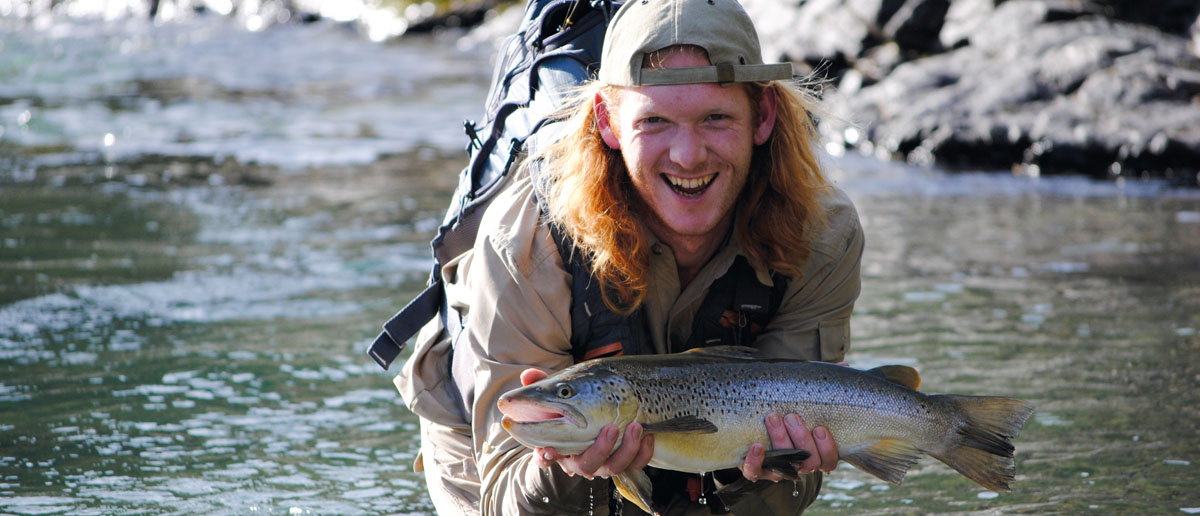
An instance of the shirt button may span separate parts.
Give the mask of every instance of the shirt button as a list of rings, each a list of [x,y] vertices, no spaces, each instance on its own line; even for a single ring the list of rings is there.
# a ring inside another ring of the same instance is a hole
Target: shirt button
[[[652,252],[656,255],[662,255],[664,251],[663,246],[660,244],[654,244],[652,247]]]

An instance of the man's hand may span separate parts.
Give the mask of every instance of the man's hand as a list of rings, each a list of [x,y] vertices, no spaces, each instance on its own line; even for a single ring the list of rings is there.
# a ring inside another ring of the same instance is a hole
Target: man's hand
[[[612,424],[603,427],[595,442],[579,455],[560,455],[553,447],[534,448],[534,462],[540,467],[545,468],[556,462],[563,471],[572,476],[577,474],[589,479],[596,477],[608,478],[629,470],[639,470],[646,467],[653,454],[653,435],[643,436],[641,424],[633,422],[627,426],[621,444],[615,448],[619,433],[617,426]],[[547,377],[546,373],[536,369],[528,369],[523,371],[520,378],[523,385],[529,385]]]
[[[817,427],[810,432],[808,428],[796,414],[789,414],[783,417],[776,413],[769,413],[765,420],[772,449],[798,449],[811,452],[811,456],[797,466],[798,474],[807,474],[817,470],[829,473],[835,468],[839,458],[837,447],[833,438],[824,427]],[[739,467],[747,479],[754,481],[765,479],[777,482],[783,478],[778,472],[761,469],[766,450],[763,444],[755,443],[751,447],[742,466]]]
[[[835,468],[840,457],[833,436],[823,427],[816,427],[811,433],[797,414],[789,414],[783,417],[776,413],[769,413],[765,420],[768,432],[772,442],[772,449],[798,449],[808,451],[812,455],[797,467],[797,474],[807,474],[817,470],[829,473]],[[773,471],[763,471],[762,466],[766,450],[762,444],[754,443],[748,452],[743,464],[739,468],[747,479],[754,481],[765,479],[777,482],[784,478],[778,473]],[[838,365],[849,366],[847,362],[838,362]]]

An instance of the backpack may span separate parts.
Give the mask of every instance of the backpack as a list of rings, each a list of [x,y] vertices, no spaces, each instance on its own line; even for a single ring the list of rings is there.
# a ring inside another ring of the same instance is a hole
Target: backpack
[[[519,31],[506,40],[494,70],[486,108],[486,121],[480,126],[469,120],[464,124],[468,140],[469,162],[460,173],[459,181],[443,222],[431,244],[434,260],[430,277],[424,290],[387,322],[367,353],[386,370],[402,351],[407,340],[435,316],[445,316],[441,265],[473,247],[483,213],[496,195],[510,183],[523,157],[560,138],[562,124],[550,123],[549,116],[563,106],[565,94],[592,76],[598,68],[604,36],[609,20],[620,4],[611,0],[529,0]]]

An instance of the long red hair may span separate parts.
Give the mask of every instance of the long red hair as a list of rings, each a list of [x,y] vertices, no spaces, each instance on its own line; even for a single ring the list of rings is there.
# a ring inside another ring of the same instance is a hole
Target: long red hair
[[[558,224],[574,241],[575,249],[591,261],[593,277],[602,284],[606,303],[616,311],[628,313],[640,306],[645,297],[649,264],[649,236],[636,209],[636,199],[622,155],[605,144],[597,129],[594,102],[597,92],[610,102],[609,113],[616,112],[611,102],[619,98],[620,88],[592,82],[580,89],[573,105],[561,115],[571,132],[540,154],[545,161],[538,185],[547,205],[549,223]],[[816,131],[809,114],[817,106],[815,99],[796,84],[774,83],[740,83],[750,97],[752,106],[771,89],[777,98],[776,124],[768,141],[754,150],[749,177],[738,201],[735,231],[748,257],[780,273],[798,279],[810,253],[810,233],[823,225],[826,219],[818,201],[828,185],[815,154]]]

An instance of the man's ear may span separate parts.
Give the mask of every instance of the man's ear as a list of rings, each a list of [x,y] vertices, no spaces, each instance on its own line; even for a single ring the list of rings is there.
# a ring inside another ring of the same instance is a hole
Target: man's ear
[[[620,150],[620,142],[612,125],[608,107],[610,106],[607,101],[601,93],[597,92],[593,102],[594,114],[598,130],[602,139],[609,148],[616,150]]]
[[[761,145],[767,142],[773,131],[776,119],[777,111],[777,94],[775,85],[770,85],[763,90],[758,100],[757,111],[759,116],[755,128],[753,140],[755,145]]]

